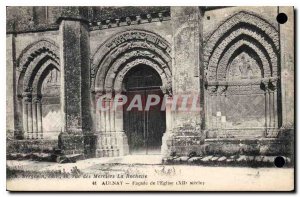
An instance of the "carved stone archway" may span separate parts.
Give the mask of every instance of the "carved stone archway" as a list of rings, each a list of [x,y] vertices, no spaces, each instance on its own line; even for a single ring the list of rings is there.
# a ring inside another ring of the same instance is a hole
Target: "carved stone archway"
[[[116,96],[121,97],[123,90],[123,80],[127,72],[134,67],[141,65],[146,65],[152,67],[160,76],[163,84],[161,88],[165,94],[171,94],[171,50],[170,45],[165,39],[154,33],[142,30],[131,30],[129,31],[122,32],[114,36],[98,48],[92,59],[91,74],[91,88],[93,95],[95,105],[100,97],[105,100],[105,106],[113,106],[115,101]],[[110,108],[107,112],[96,110],[94,120],[96,127],[95,129],[98,136],[98,143],[96,153],[98,157],[107,156],[116,156],[128,154],[128,142],[123,127],[123,110],[115,111]]]
[[[233,15],[224,21],[209,37],[206,42],[204,49],[204,60],[206,79],[206,126],[209,130],[208,135],[209,138],[228,137],[275,137],[278,133],[280,114],[278,101],[279,75],[279,35],[277,29],[261,17],[254,14],[242,11]],[[255,114],[261,114],[256,117]],[[255,129],[250,129],[256,127]]]
[[[47,76],[51,70],[60,70],[59,63],[59,49],[57,45],[52,41],[43,39],[38,41],[31,44],[24,49],[20,55],[17,61],[17,77],[18,81],[17,90],[18,99],[17,101],[18,115],[19,119],[22,124],[23,138],[26,139],[43,139],[44,135],[42,123],[42,101],[41,103],[42,95],[41,88],[44,81]]]

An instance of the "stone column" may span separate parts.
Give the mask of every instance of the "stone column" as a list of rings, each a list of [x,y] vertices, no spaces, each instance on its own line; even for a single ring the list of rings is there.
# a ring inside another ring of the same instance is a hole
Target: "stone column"
[[[96,108],[95,114],[96,116],[95,120],[96,128],[96,132],[99,133],[104,129],[100,128],[104,125],[101,124],[101,112],[99,108],[97,106]]]
[[[112,107],[114,106],[114,99],[112,99],[110,105],[111,106],[110,111],[110,120],[111,126],[110,124],[111,130],[111,132],[115,132],[115,111]]]
[[[166,90],[165,92],[163,88],[164,97],[163,104],[161,105],[165,105],[166,121],[166,130],[162,138],[161,154],[164,155],[168,156],[170,153],[169,146],[170,148],[173,144],[173,139],[172,141],[173,133],[172,131],[173,127],[173,116],[174,116],[173,112],[174,112],[172,107],[173,105],[173,99],[172,95],[170,95],[166,94]]]
[[[203,77],[200,69],[201,65],[202,41],[201,33],[202,31],[202,10],[198,7],[171,7],[171,17],[173,36],[172,57],[173,55],[172,66],[172,85],[173,99],[177,96],[182,99],[182,95],[200,95],[200,99],[204,97],[201,94],[203,85],[201,80]],[[187,155],[199,147],[200,142],[202,117],[200,111],[178,111],[179,105],[173,115],[174,124],[173,125],[172,132],[167,139],[164,135],[163,142],[168,144],[167,151],[162,153],[166,156],[175,152],[179,155]],[[200,101],[201,105],[205,102]],[[172,143],[168,141],[172,139]],[[202,110],[204,109],[203,105]]]
[[[101,132],[105,132],[106,130],[106,119],[105,114],[106,116],[105,111],[101,110],[100,113],[100,130]]]
[[[100,110],[101,119],[100,125],[103,125],[103,128],[98,135],[98,140],[97,144],[96,157],[105,157],[122,156],[127,155],[129,150],[127,138],[124,132],[123,127],[123,108],[122,104],[123,102],[122,97],[120,93],[116,93],[116,95],[113,99],[111,91],[107,91],[105,98],[102,99],[103,109],[104,110]]]
[[[123,109],[122,102],[121,98],[115,101],[116,102],[118,103],[115,103],[115,128],[116,132],[122,132],[124,131],[123,124]]]
[[[126,134],[124,133],[123,122],[123,109],[124,111],[123,104],[123,99],[121,95],[121,93],[116,93],[116,95],[114,101],[114,114],[115,130],[116,142],[118,151],[116,153],[115,151],[115,156],[123,156],[128,154],[129,152],[128,140]]]
[[[172,127],[173,123],[172,118],[172,96],[168,95],[165,95],[166,99],[166,107],[165,111],[166,115],[166,132],[171,132]]]
[[[15,131],[15,137],[18,139],[24,139],[25,137],[23,132],[21,131],[25,131],[21,128],[25,128],[23,126],[23,107],[24,109],[23,103],[23,99],[22,95],[18,94],[20,95],[17,95],[17,102],[16,106],[17,110],[17,119],[15,120],[17,120],[16,124],[17,122],[17,127]],[[17,134],[16,136],[16,132],[17,130]]]
[[[37,99],[37,124],[38,134],[39,134],[38,138],[43,139],[43,134],[42,119],[42,106],[41,99],[39,96]]]
[[[278,95],[277,86],[275,86],[274,89],[274,94],[273,92],[274,100],[274,122],[273,127],[276,129],[278,129],[278,125],[279,127],[278,122],[278,103],[277,99]]]
[[[272,119],[271,123],[272,131],[272,136],[270,137],[277,137],[278,133],[278,127],[279,129],[278,120],[278,104],[277,100],[278,94],[277,90],[278,84],[278,79],[276,78],[271,78],[270,81],[270,88],[271,92],[270,97],[272,97],[272,105],[271,103],[272,111]]]
[[[62,132],[59,137],[60,141],[59,147],[63,149],[66,154],[83,154],[85,147],[89,147],[86,152],[92,151],[91,144],[94,137],[91,132],[90,94],[90,68],[89,37],[88,22],[86,18],[87,10],[85,7],[63,7],[61,16],[58,20],[59,24],[60,42],[61,89],[61,103],[62,119],[63,123]],[[86,141],[89,144],[85,144]]]
[[[266,138],[269,134],[270,120],[270,100],[269,95],[270,97],[269,90],[268,81],[264,81],[263,84],[264,82],[265,92],[265,136]]]
[[[28,139],[29,138],[28,127],[28,104],[30,99],[28,95],[24,94],[23,97],[23,105],[22,103],[23,109],[23,127],[24,135],[24,139]]]
[[[111,120],[112,122],[111,117],[111,96],[108,96],[107,100],[106,98],[106,106],[108,109],[106,112],[106,130],[107,128],[105,137],[106,145],[107,145],[106,148],[107,149],[105,153],[106,153],[105,156],[111,157],[112,155],[112,146],[113,146],[111,142],[112,142],[112,135]]]
[[[110,108],[111,100],[110,98],[106,98],[105,101],[105,108],[107,108],[107,110],[105,112],[105,116],[106,120],[105,118],[106,131],[105,131],[106,133],[111,132],[111,126],[110,119],[111,121],[110,117],[111,119],[110,114]]]
[[[33,126],[32,109],[32,97],[31,92],[24,92],[23,95],[23,118],[25,138],[28,139],[32,139],[33,135],[32,136],[33,130]]]
[[[269,89],[269,136],[273,136],[272,135],[274,128],[274,123],[273,125],[274,121],[274,92],[270,87]]]
[[[32,117],[33,121],[32,119],[33,125],[33,134],[32,138],[37,139],[38,139],[38,132],[37,117],[37,99],[35,96],[32,100]]]
[[[29,139],[32,139],[33,137],[33,124],[32,109],[32,99],[30,99],[32,98],[28,99],[27,106],[28,112],[27,110],[28,120],[28,135]]]

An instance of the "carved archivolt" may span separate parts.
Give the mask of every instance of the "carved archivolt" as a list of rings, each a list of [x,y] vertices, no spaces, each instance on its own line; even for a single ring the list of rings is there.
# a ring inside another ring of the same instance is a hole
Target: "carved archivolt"
[[[155,69],[157,72],[161,77],[163,85],[167,85],[169,83],[168,80],[169,76],[167,76],[163,69],[159,65],[154,62],[153,61],[142,58],[140,59],[136,59],[130,62],[119,71],[115,78],[115,80],[113,86],[109,87],[110,86],[105,87],[106,90],[113,87],[113,88],[116,92],[120,92],[122,89],[122,83],[125,76],[130,69],[140,64],[142,64],[147,65]]]
[[[118,34],[107,41],[97,49],[96,53],[93,55],[91,69],[91,77],[92,91],[99,92],[120,91],[122,81],[129,68],[131,68],[139,64],[145,64],[154,68],[160,75],[163,81],[163,85],[167,87],[167,83],[171,83],[171,54],[170,56],[171,49],[169,43],[158,35],[147,31],[139,30],[130,30]]]
[[[26,70],[26,69],[30,62],[31,62],[38,56],[42,54],[47,54],[57,61],[59,62],[59,48],[54,41],[46,39],[42,39],[31,44],[24,49],[21,53],[17,61],[17,65],[19,70],[22,71]]]
[[[266,78],[273,77],[278,75],[278,62],[279,40],[279,36],[277,30],[267,22],[261,18],[252,14],[244,12],[241,12],[234,15],[228,19],[217,28],[207,40],[204,49],[204,62],[206,71],[207,81],[225,81],[228,68],[228,66],[232,60],[242,52],[255,54],[256,58],[262,71],[262,78]]]
[[[42,84],[44,80],[52,69],[56,69],[59,70],[59,66],[58,68],[56,63],[50,60],[45,64],[43,65],[42,66],[36,74],[36,75],[32,84],[32,94],[36,95],[41,94],[41,92]]]
[[[41,94],[38,92],[38,88],[43,81],[42,77],[46,77],[42,74],[49,68],[47,67],[55,68],[59,70],[59,49],[57,45],[53,41],[45,40],[41,40],[32,44],[25,48],[18,59],[18,68],[19,72],[18,81],[18,93],[22,95],[22,92],[28,92],[36,94],[34,95]]]
[[[270,68],[271,66],[266,57],[264,53],[256,46],[252,43],[248,41],[244,40],[239,40],[226,51],[221,59],[220,59],[218,68],[217,73],[217,80],[219,81],[226,80],[226,73],[229,69],[229,66],[233,59],[238,55],[245,51],[249,52],[253,52],[256,57],[258,57],[257,60],[261,70],[261,78],[265,77],[269,77],[271,76],[271,72]],[[213,66],[210,71],[210,73],[213,73],[217,71],[213,70]],[[236,53],[238,50],[242,48],[242,47],[244,48],[237,53]],[[212,77],[212,75],[209,76]]]

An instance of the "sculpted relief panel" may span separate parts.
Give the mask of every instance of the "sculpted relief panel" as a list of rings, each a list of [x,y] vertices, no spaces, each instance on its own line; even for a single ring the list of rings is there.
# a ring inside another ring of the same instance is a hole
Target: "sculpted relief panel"
[[[247,79],[254,79],[261,78],[261,71],[256,61],[256,60],[251,57],[246,53],[243,52],[234,59],[229,66],[227,77],[228,81],[242,80]]]

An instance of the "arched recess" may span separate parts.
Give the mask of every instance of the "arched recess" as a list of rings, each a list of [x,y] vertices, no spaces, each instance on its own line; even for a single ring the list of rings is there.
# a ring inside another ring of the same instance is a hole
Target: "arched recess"
[[[98,98],[105,98],[105,106],[113,106],[117,95],[120,96],[126,91],[123,86],[123,80],[128,71],[135,67],[142,65],[146,65],[157,71],[162,81],[162,86],[161,88],[165,94],[171,94],[171,49],[170,44],[164,39],[158,35],[149,31],[139,30],[130,30],[116,34],[102,44],[96,51],[92,58],[91,77],[92,90],[94,101],[93,103],[97,103]],[[107,112],[96,110],[94,121],[96,126],[96,130],[99,135],[97,154],[100,156],[111,156],[124,155],[128,153],[128,147],[126,135],[124,134],[123,123],[123,111],[114,110],[110,108]]]
[[[18,106],[18,115],[22,121],[23,139],[57,139],[57,136],[60,130],[60,126],[56,127],[55,131],[51,130],[52,134],[48,133],[49,127],[45,124],[50,121],[52,126],[59,123],[60,104],[59,101],[60,84],[59,65],[59,55],[58,57],[59,50],[58,46],[52,41],[43,39],[33,43],[24,49],[17,60],[18,66],[17,84]],[[51,94],[45,94],[45,89],[51,92]],[[52,115],[47,112],[53,113],[54,110],[56,114],[49,118]]]
[[[275,27],[262,18],[254,14],[242,11],[231,16],[223,22],[219,26],[209,37],[205,43],[204,50],[204,60],[206,80],[206,126],[210,132],[208,132],[208,137],[272,137],[276,136],[278,132],[280,113],[278,101],[279,77],[279,34]]]

